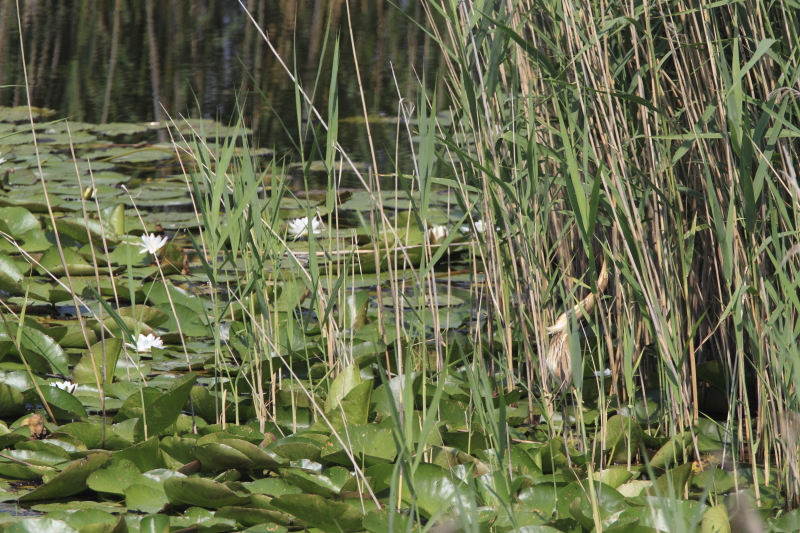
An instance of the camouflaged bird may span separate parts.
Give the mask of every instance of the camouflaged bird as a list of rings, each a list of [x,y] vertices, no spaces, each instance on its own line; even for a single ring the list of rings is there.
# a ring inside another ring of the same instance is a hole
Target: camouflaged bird
[[[556,395],[566,390],[572,379],[572,359],[569,351],[568,340],[568,327],[573,315],[578,322],[591,312],[596,302],[596,294],[591,293],[570,309],[561,314],[553,325],[547,328],[548,333],[553,335],[545,360],[546,371],[543,375],[549,375],[550,379],[544,379],[545,391]],[[607,263],[605,257],[597,282],[597,295],[604,291],[608,283]],[[550,387],[552,382],[555,386],[551,392]]]

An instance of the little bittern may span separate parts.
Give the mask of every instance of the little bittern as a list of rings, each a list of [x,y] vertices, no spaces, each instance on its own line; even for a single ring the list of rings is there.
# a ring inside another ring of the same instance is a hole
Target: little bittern
[[[553,335],[545,360],[546,372],[542,373],[546,393],[559,394],[565,390],[572,379],[572,361],[567,340],[568,336],[568,326],[573,314],[578,322],[593,310],[596,300],[595,293],[590,293],[571,309],[567,310],[559,316],[554,325],[547,328],[548,333]],[[597,294],[603,293],[608,283],[607,264],[605,258],[597,282]],[[554,386],[552,390],[550,389],[551,381]],[[550,379],[544,378],[549,373]]]

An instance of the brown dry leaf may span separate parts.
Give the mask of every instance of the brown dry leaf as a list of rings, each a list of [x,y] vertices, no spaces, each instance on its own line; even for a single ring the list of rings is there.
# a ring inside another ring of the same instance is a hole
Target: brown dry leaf
[[[49,432],[44,425],[44,420],[42,416],[38,414],[33,414],[22,422],[21,425],[28,426],[31,434],[31,439],[38,440],[45,438]]]

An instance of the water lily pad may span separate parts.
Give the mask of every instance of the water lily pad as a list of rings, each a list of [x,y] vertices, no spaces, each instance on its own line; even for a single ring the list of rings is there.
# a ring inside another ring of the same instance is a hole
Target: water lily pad
[[[158,438],[154,437],[136,445],[114,453],[114,457],[118,459],[126,459],[132,462],[143,472],[147,472],[157,468],[159,465],[159,443]]]
[[[138,510],[147,513],[157,513],[168,505],[169,501],[164,491],[142,484],[131,484],[124,490],[126,506],[131,509]]]
[[[58,511],[72,511],[90,509],[95,509],[115,513],[123,512],[126,510],[119,503],[111,502],[101,502],[86,500],[75,500],[67,503],[54,503],[36,504],[30,506],[31,510],[48,513]]]
[[[359,366],[355,365],[350,365],[337,375],[332,384],[328,392],[328,397],[325,408],[326,411],[330,411],[338,407],[341,400],[354,388],[362,383]]]
[[[363,526],[371,533],[406,533],[419,531],[419,526],[406,513],[395,513],[391,516],[388,509],[372,510],[366,514],[363,519]]]
[[[23,394],[17,390],[4,383],[0,383],[0,411],[6,416],[18,416],[26,412],[25,401]]]
[[[55,122],[41,123],[36,123],[33,128],[37,131],[41,131],[47,133],[64,133],[68,131],[73,132],[92,130],[90,129],[95,126],[94,124],[74,121],[66,120],[59,120]]]
[[[84,406],[73,394],[55,387],[46,386],[40,387],[42,396],[48,403],[57,419],[64,420],[86,419],[88,415]],[[26,398],[30,403],[35,404],[42,403],[34,390],[29,390],[26,394]]]
[[[108,259],[112,264],[127,267],[145,267],[150,265],[152,261],[152,257],[148,254],[141,253],[143,248],[137,244],[121,243],[108,255]]]
[[[177,127],[177,132],[182,135],[191,137],[193,135],[202,136],[205,138],[218,138],[231,137],[235,135],[239,136],[252,134],[252,130],[242,126],[238,127],[230,127],[213,120],[207,119],[189,119],[183,118],[167,124],[171,129]]]
[[[654,493],[660,495],[672,495],[679,500],[682,497],[685,487],[690,483],[693,476],[692,463],[686,463],[668,470],[664,475],[659,477],[654,485]]]
[[[30,480],[40,479],[44,476],[50,476],[55,475],[56,471],[53,467],[34,465],[25,465],[18,463],[0,463],[0,476],[11,479]]]
[[[144,305],[138,305],[134,307],[123,307],[118,309],[118,315],[126,317],[131,317],[152,327],[158,327],[165,323],[169,320],[169,316],[161,310]]]
[[[67,133],[48,133],[46,129],[44,132],[37,132],[37,142],[43,147],[48,145],[59,146],[64,146],[88,144],[93,142],[97,139],[95,136],[83,131]]]
[[[180,323],[180,330],[184,336],[193,337],[202,337],[209,336],[211,332],[207,324],[206,313],[204,309],[202,315],[197,313],[197,310],[180,303],[175,303],[174,308],[167,303],[155,305],[157,308],[169,316],[169,320],[161,327],[173,331],[178,331],[178,323]]]
[[[179,436],[167,436],[162,439],[160,445],[162,452],[167,454],[172,458],[182,464],[186,464],[195,460],[195,439],[178,437]]]
[[[170,533],[170,517],[160,514],[151,515],[142,518],[139,527],[141,533]]]
[[[175,150],[167,147],[148,146],[144,148],[115,147],[104,150],[98,150],[85,155],[83,157],[89,160],[112,161],[117,164],[124,163],[152,163],[165,161],[176,157]]]
[[[78,530],[68,524],[64,521],[43,517],[26,518],[10,525],[5,530],[5,532],[12,533],[78,533]]]
[[[405,478],[403,482],[402,493],[403,500],[410,504],[414,500],[424,516],[430,517],[446,510],[454,506],[465,508],[469,506],[469,488],[465,483],[437,465],[423,463],[419,465],[413,480],[414,486],[414,497]]]
[[[191,392],[191,399],[194,409],[195,415],[201,417],[207,421],[211,422],[215,422],[221,411],[221,398],[222,394],[218,392],[210,392],[208,387],[200,386],[194,386]],[[234,419],[236,405],[232,402],[226,400],[226,415],[228,420]]]
[[[49,117],[57,113],[53,109],[23,106],[17,106],[15,107],[0,107],[0,122],[25,122],[29,121],[31,116],[36,120]]]
[[[87,480],[87,485],[94,491],[120,495],[124,496],[125,490],[138,479],[141,473],[134,463],[125,459],[114,458],[97,470],[92,473]]]
[[[323,475],[308,472],[298,469],[291,469],[283,472],[283,477],[286,481],[299,488],[305,493],[315,494],[327,498],[331,498],[339,493],[341,486],[328,477]]]
[[[240,506],[247,505],[251,499],[249,492],[243,487],[239,490],[233,490],[226,485],[209,479],[183,477],[185,478],[171,478],[165,481],[164,490],[168,497],[170,502],[177,505],[194,505],[216,509],[228,506]]]
[[[174,423],[180,414],[192,388],[196,380],[196,374],[191,372],[186,374],[178,380],[173,388],[151,402],[145,405],[145,414],[139,420],[134,429],[134,435],[137,440],[144,439],[146,435],[152,435],[164,430]]]
[[[615,488],[625,483],[630,480],[633,474],[624,467],[619,466],[617,467],[613,467],[599,471],[594,473],[594,479]]]
[[[84,509],[79,512],[70,510],[58,511],[54,511],[47,514],[46,518],[59,520],[63,521],[82,532],[90,532],[95,533],[106,532],[110,533],[113,528],[119,521],[121,517],[116,517],[108,512],[97,509]],[[109,527],[96,527],[98,526],[111,526]]]
[[[42,369],[38,359],[42,359],[51,367],[52,372],[67,375],[69,374],[67,357],[65,353],[55,340],[39,330],[28,327],[24,327],[19,336],[20,344],[24,354],[30,359],[35,357],[36,361],[29,361],[30,364],[36,364],[38,369]]]
[[[196,457],[201,463],[204,470],[224,470],[233,468],[236,469],[246,469],[255,467],[255,463],[244,454],[233,448],[217,442],[213,442],[196,447],[195,452]]]
[[[76,443],[69,442],[70,437],[64,434],[64,441],[51,435],[45,440],[30,440],[15,444],[14,448],[18,450],[35,450],[45,451],[63,457],[65,461],[84,457],[91,454],[82,454],[86,451],[86,447],[76,441]]]
[[[247,483],[244,484],[252,494],[258,493],[277,497],[286,494],[294,494],[303,492],[299,487],[292,485],[280,478],[262,478],[262,479]]]
[[[625,497],[630,498],[636,497],[642,495],[648,488],[652,486],[653,481],[649,480],[633,480],[617,487],[616,486],[617,491]]]
[[[131,508],[151,513],[156,513],[163,509],[169,502],[164,491],[164,485],[166,481],[175,478],[182,478],[186,477],[182,473],[165,469],[156,469],[142,474],[133,480],[132,484],[125,490],[126,501],[126,505]]]
[[[391,429],[381,428],[373,424],[362,425],[349,427],[346,434],[342,436],[347,444],[347,448],[355,457],[359,464],[370,466],[378,464],[393,462],[398,454]],[[326,460],[344,465],[353,464],[338,438],[332,437],[323,447],[321,451],[321,457]]]
[[[76,460],[55,476],[47,483],[38,487],[31,492],[20,497],[19,501],[31,501],[61,498],[78,494],[87,489],[86,481],[91,473],[111,459],[107,454],[94,454],[82,459]]]
[[[51,467],[55,467],[70,462],[69,454],[65,453],[61,450],[56,451],[55,449],[47,450],[16,450],[6,450],[5,454],[14,459],[30,465]],[[16,444],[27,444],[27,440]]]
[[[65,335],[59,341],[59,345],[63,348],[88,348],[87,343],[87,337],[89,343],[93,344],[97,341],[97,337],[94,331],[90,329],[83,330],[79,324],[73,323],[67,326],[68,329]],[[63,293],[56,301],[63,301],[63,295],[67,295],[66,291],[63,291]],[[50,292],[51,299],[55,294],[57,289]]]
[[[326,417],[334,430],[338,431],[342,429],[347,425],[359,425],[366,424],[370,411],[370,405],[373,389],[373,381],[369,380],[362,383],[351,389],[344,398],[339,401],[339,406],[326,413]],[[330,431],[331,429],[325,421],[320,419],[310,428],[314,431]]]
[[[40,228],[40,224],[37,218],[29,211],[22,207],[0,207],[0,229],[9,234],[15,238],[20,238],[28,231]]]
[[[121,339],[115,338],[108,338],[103,342],[97,343],[93,345],[88,353],[84,354],[80,361],[73,370],[73,382],[78,383],[96,384],[104,381],[104,386],[108,388],[113,380],[118,359],[122,349],[122,343]]]
[[[800,531],[800,509],[796,509],[784,514],[779,518],[772,522],[771,526],[773,531],[777,533],[791,533]],[[725,533],[724,529],[717,533]],[[707,533],[704,530],[703,533]]]
[[[279,525],[289,525],[291,522],[291,517],[283,513],[266,509],[248,508],[232,506],[228,506],[218,510],[214,516],[218,518],[225,518],[233,520],[245,527],[249,527],[267,523]]]
[[[713,420],[705,419],[698,420],[696,433],[697,437],[697,442],[700,453],[711,453],[723,450],[727,447],[730,448],[731,443],[735,441],[733,434],[733,430],[729,428],[726,429],[725,425]]]
[[[306,438],[294,436],[290,436],[286,438],[277,440],[268,447],[280,456],[292,461],[303,459],[318,461],[320,460],[322,443]]]
[[[108,124],[97,125],[93,125],[90,129],[92,132],[108,136],[129,135],[133,135],[145,132],[147,129],[144,125],[129,123],[106,123]]]
[[[651,458],[650,463],[653,468],[664,468],[674,464],[677,460],[682,458],[684,450],[691,445],[692,437],[690,432],[687,431],[675,436],[662,446],[656,454]]]
[[[347,504],[333,501],[317,495],[303,494],[292,494],[273,499],[271,504],[276,508],[298,517],[304,522],[326,533],[350,533],[363,530],[362,522],[363,514],[356,508]]]
[[[39,284],[30,278],[26,278],[20,265],[5,254],[0,253],[0,290],[18,296],[26,296],[33,299],[41,301],[48,301],[50,290],[49,286]]]
[[[561,514],[566,506],[569,514],[585,528],[592,529],[594,524],[592,504],[587,492],[587,488],[581,488],[578,482],[569,485],[560,491],[558,508]],[[595,493],[599,515],[603,521],[614,515],[618,515],[630,507],[621,494],[610,487],[597,482]]]
[[[105,220],[101,221],[92,219],[87,220],[82,217],[71,217],[69,218],[60,218],[55,221],[58,232],[69,237],[75,241],[82,244],[89,244],[91,240],[92,243],[99,244],[104,242],[115,243],[119,240],[112,226]]]
[[[215,452],[221,454],[213,460],[218,464],[223,454],[227,457],[231,456],[234,450],[237,455],[237,461],[239,456],[243,457],[252,466],[243,466],[238,468],[274,468],[283,464],[284,460],[278,456],[244,440],[238,439],[224,439],[214,443],[210,443],[198,448],[195,452],[205,467],[206,463]]]
[[[725,504],[719,504],[709,508],[704,514],[701,524],[701,533],[731,533],[731,528],[727,509]],[[773,529],[773,531],[782,531],[779,529]]]
[[[162,392],[160,389],[153,387],[137,387],[133,393],[128,395],[122,406],[114,418],[114,422],[121,422],[135,418],[140,418],[144,411],[145,406],[150,404],[156,399],[161,396]]]
[[[734,472],[715,468],[709,468],[694,475],[691,483],[702,490],[708,490],[713,493],[722,494],[727,492],[735,487],[735,476]]]

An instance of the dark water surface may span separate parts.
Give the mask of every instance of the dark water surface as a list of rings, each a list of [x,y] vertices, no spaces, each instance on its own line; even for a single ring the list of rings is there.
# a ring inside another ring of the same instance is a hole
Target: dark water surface
[[[309,151],[311,145],[306,108],[297,116],[295,87],[237,0],[0,0],[0,87],[0,106],[26,105],[22,59],[21,34],[33,105],[58,110],[58,116],[86,122],[139,122],[165,119],[167,114],[211,117],[227,123],[237,112],[237,103],[242,104],[245,121],[255,132],[257,145],[287,150],[297,144]],[[335,41],[339,38],[338,94],[340,118],[363,116],[349,31],[346,0],[242,0],[269,38],[274,48],[314,98],[314,103],[326,116]],[[398,115],[398,93],[413,101],[418,97],[418,80],[424,70],[432,83],[442,63],[434,45],[414,20],[425,20],[417,0],[349,0],[350,14],[367,107],[371,115],[393,117]],[[342,125],[341,142],[356,159],[368,160],[363,121]],[[382,123],[373,133],[383,168],[394,160],[395,125]]]

